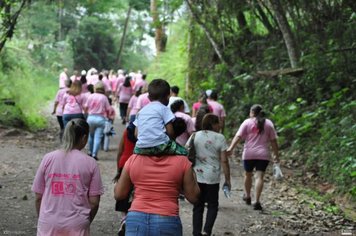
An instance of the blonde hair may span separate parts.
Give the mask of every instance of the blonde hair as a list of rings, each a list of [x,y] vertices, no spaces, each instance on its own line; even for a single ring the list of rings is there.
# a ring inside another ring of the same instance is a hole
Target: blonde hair
[[[68,92],[71,95],[76,96],[80,94],[82,90],[82,85],[81,81],[77,80],[75,80],[71,85]]]
[[[64,131],[63,140],[63,145],[66,152],[68,152],[74,149],[81,141],[81,140],[85,135],[88,136],[89,132],[89,126],[87,122],[83,119],[77,118],[69,121],[66,126]]]

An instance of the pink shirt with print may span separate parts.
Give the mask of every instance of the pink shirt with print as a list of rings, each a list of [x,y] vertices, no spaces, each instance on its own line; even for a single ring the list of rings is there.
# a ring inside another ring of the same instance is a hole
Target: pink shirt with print
[[[185,122],[187,126],[186,131],[182,134],[176,138],[176,142],[184,147],[191,134],[195,131],[195,127],[191,117],[188,115],[182,112],[178,112],[180,111],[174,113],[175,116],[178,117],[182,118]]]
[[[244,121],[241,125],[237,133],[243,140],[245,140],[242,158],[245,160],[251,160],[255,159],[260,160],[269,160],[271,156],[270,151],[270,141],[276,139],[277,135],[272,122],[268,119],[265,120],[264,131],[260,134],[258,134],[257,122],[256,118],[249,118]]]
[[[118,98],[119,97],[118,101],[120,102],[118,103],[129,103],[130,99],[131,98],[133,94],[133,90],[131,86],[126,87],[122,84],[120,85],[119,86],[117,93]]]
[[[61,88],[63,89],[59,89],[57,93],[55,98],[55,102],[59,104],[57,105],[56,109],[56,116],[62,116],[63,114],[63,98],[65,94],[68,90],[67,88]]]
[[[39,194],[42,194],[42,198],[37,228],[37,235],[69,235],[73,236],[82,235],[89,235],[89,216],[91,209],[90,204],[88,200],[89,196],[98,196],[103,194],[104,190],[101,179],[99,168],[95,160],[82,152],[78,150],[73,150],[67,153],[63,150],[56,150],[45,155],[36,173],[32,188],[32,191]]]
[[[137,101],[136,106],[137,111],[141,110],[142,108],[151,102],[148,97],[148,92],[143,94],[142,94],[138,97]]]
[[[88,110],[88,114],[91,115],[100,115],[106,117],[108,112],[111,108],[108,99],[105,95],[98,93],[94,93],[90,95],[89,96],[86,102],[85,106]]]
[[[183,182],[184,173],[191,167],[191,163],[186,156],[165,156],[161,157],[149,156],[142,156],[134,154],[126,161],[124,168],[130,177],[131,181],[135,187],[135,192],[133,201],[129,211],[136,211],[153,214],[157,214],[167,216],[178,216],[179,214],[178,198]]]
[[[64,108],[63,110],[63,114],[78,114],[83,113],[83,107],[85,100],[85,96],[86,95],[82,94],[75,96],[68,94],[70,93],[65,93],[63,97],[63,104]]]

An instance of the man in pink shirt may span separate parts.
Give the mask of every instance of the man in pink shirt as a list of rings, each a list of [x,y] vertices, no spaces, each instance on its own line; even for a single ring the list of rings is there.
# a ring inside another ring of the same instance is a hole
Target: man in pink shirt
[[[211,106],[213,110],[213,114],[217,115],[219,117],[221,130],[222,134],[224,132],[225,120],[226,114],[223,105],[218,102],[217,103],[218,96],[217,92],[213,90],[214,91],[209,90],[207,92],[208,97],[207,101],[210,106]]]

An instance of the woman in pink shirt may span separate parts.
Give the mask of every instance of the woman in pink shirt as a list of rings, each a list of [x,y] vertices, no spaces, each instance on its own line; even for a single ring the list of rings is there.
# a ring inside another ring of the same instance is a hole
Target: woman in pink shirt
[[[88,115],[87,121],[90,127],[89,138],[89,153],[94,159],[98,160],[97,156],[103,136],[103,132],[105,127],[105,123],[107,120],[107,116],[111,109],[107,96],[105,96],[105,90],[103,82],[99,82],[94,85],[94,93],[89,96],[86,102],[85,106],[86,112]]]
[[[252,178],[253,170],[256,169],[256,173],[255,202],[253,206],[255,210],[262,210],[262,207],[260,203],[260,198],[263,188],[264,174],[269,163],[271,154],[270,153],[269,146],[271,145],[274,155],[274,162],[279,162],[279,156],[277,140],[277,135],[273,124],[270,120],[265,118],[265,114],[261,105],[255,104],[250,109],[249,119],[247,119],[242,123],[231,144],[227,151],[228,155],[231,155],[233,149],[241,140],[245,140],[243,153],[242,157],[244,165],[245,172],[244,185],[245,191],[243,199],[247,205],[251,205],[251,198]]]
[[[81,95],[82,87],[82,83],[77,80],[73,82],[71,86],[67,92],[63,97],[63,118],[64,128],[68,122],[72,119],[76,118],[80,118],[84,119],[83,108],[83,106],[85,101],[85,97],[82,93]]]
[[[129,76],[127,76],[123,84],[119,85],[117,92],[117,96],[120,108],[120,116],[122,120],[122,124],[124,124],[126,123],[126,119],[128,106],[130,99],[133,94],[133,90],[130,83],[131,77]]]
[[[207,96],[204,90],[200,95],[198,99],[198,102],[195,102],[192,107],[192,117],[196,117],[197,113],[197,112],[202,105],[207,105],[209,108],[210,112],[213,112],[213,108],[209,105],[208,104],[207,100]]]
[[[132,122],[135,120],[136,116],[136,115],[138,111],[136,107],[138,98],[141,94],[142,88],[140,87],[130,99],[128,106],[127,114],[126,119],[127,121]]]
[[[60,137],[60,142],[62,142],[62,138],[64,130],[63,115],[63,99],[64,95],[68,90],[71,85],[72,81],[68,79],[65,82],[65,84],[66,88],[60,88],[57,93],[56,96],[54,105],[52,113],[52,115],[56,114],[57,120],[59,124],[60,128],[59,139]]]
[[[86,121],[82,119],[73,119],[66,126],[63,139],[64,149],[56,150],[45,155],[38,169],[33,183],[32,190],[36,195],[36,201],[35,203],[38,217],[37,232],[37,236],[57,235],[86,236],[90,235],[90,225],[94,219],[99,207],[100,197],[104,191],[101,179],[99,168],[96,162],[81,151],[86,145],[89,131],[89,127]]]

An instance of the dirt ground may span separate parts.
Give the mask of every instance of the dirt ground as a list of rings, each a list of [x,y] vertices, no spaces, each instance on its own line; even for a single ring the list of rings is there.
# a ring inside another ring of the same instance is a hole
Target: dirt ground
[[[236,156],[230,160],[232,179],[232,197],[228,200],[220,190],[220,203],[218,216],[212,233],[217,236],[224,235],[324,235],[356,235],[356,222],[344,218],[342,212],[331,212],[328,203],[321,202],[304,194],[301,188],[292,187],[291,183],[295,176],[293,170],[283,167],[285,177],[283,181],[276,182],[271,176],[272,168],[268,168],[262,200],[264,211],[255,211],[249,206],[245,205],[242,200],[243,188],[243,175],[240,158]],[[59,147],[59,142],[57,136],[57,124],[54,118],[49,116],[50,128],[37,133],[31,133],[21,130],[0,128],[0,235],[35,235],[37,219],[34,204],[34,195],[31,191],[32,182],[36,171],[44,154]],[[119,138],[124,127],[117,119],[115,129],[117,134],[112,138],[109,152],[100,151],[99,156],[100,160],[98,162],[106,192],[102,197],[98,214],[91,226],[91,235],[97,236],[108,235],[117,235],[120,218],[118,213],[114,211],[113,186],[112,180],[116,171],[116,155]],[[192,205],[180,199],[180,215],[183,223],[184,235],[192,235]]]

